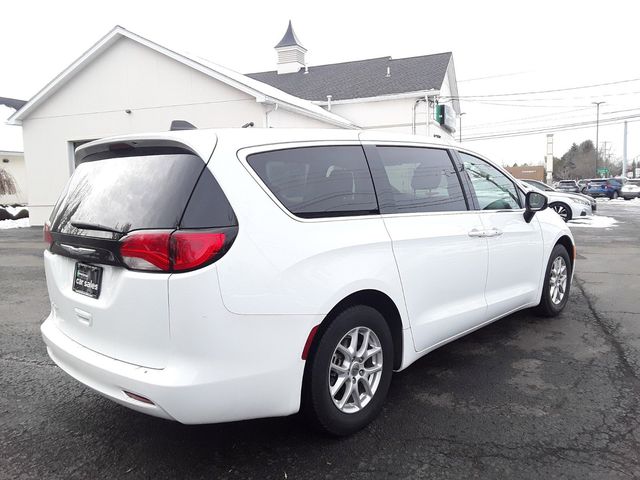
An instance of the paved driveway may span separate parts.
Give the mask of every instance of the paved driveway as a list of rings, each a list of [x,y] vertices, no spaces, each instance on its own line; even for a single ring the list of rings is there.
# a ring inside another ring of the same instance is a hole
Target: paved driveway
[[[227,478],[231,479],[388,478],[553,478],[600,479],[640,477],[640,436],[638,398],[640,391],[640,207],[618,201],[599,204],[600,214],[624,221],[611,229],[574,227],[579,249],[577,280],[566,312],[557,319],[540,319],[527,312],[515,314],[430,354],[394,378],[388,400],[380,418],[363,432],[346,439],[327,438],[308,431],[296,417],[204,426],[185,426],[135,413],[106,400],[66,376],[48,359],[37,329],[49,309],[43,275],[39,229],[0,231],[0,478]]]

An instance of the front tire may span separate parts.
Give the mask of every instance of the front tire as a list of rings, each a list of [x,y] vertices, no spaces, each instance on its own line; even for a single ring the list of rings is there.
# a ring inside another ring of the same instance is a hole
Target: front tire
[[[612,200],[614,200],[618,198],[618,196],[619,196],[617,191],[614,191],[611,197]]]
[[[572,215],[571,208],[567,204],[560,202],[556,202],[549,205],[549,207],[553,209],[563,220],[563,221],[567,222],[572,219]]]
[[[356,432],[371,422],[381,410],[390,385],[393,368],[393,343],[389,326],[380,312],[370,306],[358,305],[348,308],[337,315],[322,334],[310,358],[305,375],[305,382],[303,390],[303,410],[312,425],[323,432],[338,436],[348,435]]]
[[[541,300],[535,311],[540,315],[547,317],[554,317],[560,314],[567,304],[570,291],[572,267],[569,255],[565,247],[561,244],[557,244],[552,251],[545,273],[544,281]]]

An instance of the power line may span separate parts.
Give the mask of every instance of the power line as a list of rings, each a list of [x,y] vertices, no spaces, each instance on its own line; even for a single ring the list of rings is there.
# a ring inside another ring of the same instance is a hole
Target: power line
[[[577,109],[532,116],[511,119],[499,122],[492,122],[481,124],[477,124],[466,126],[465,129],[476,130],[485,127],[492,127],[507,124],[518,124],[535,123],[540,122],[539,118],[548,117],[552,116],[557,117],[563,116],[569,113],[573,113],[581,111],[589,111],[589,116],[592,110],[592,106]],[[614,114],[640,110],[640,106],[637,107],[606,112],[601,112],[601,115],[610,115]],[[567,120],[574,118],[583,118],[587,113],[579,115],[574,115],[563,118]]]
[[[593,125],[597,122],[592,120],[592,121],[577,122],[534,129],[523,130],[507,132],[496,132],[470,137],[463,138],[463,141],[476,141],[488,139],[492,139],[505,138],[530,135],[542,133],[547,133],[566,130],[579,129]],[[600,124],[604,124],[609,125],[619,123],[625,120],[627,120],[631,122],[640,121],[640,113],[638,114],[630,115],[600,120]]]
[[[571,87],[556,89],[521,92],[513,92],[498,94],[472,95],[464,96],[457,96],[441,97],[444,98],[453,98],[457,99],[474,98],[491,98],[509,96],[517,96],[535,94],[551,93],[555,92],[568,91],[614,85],[633,82],[640,81],[640,78],[629,79],[604,83]]]

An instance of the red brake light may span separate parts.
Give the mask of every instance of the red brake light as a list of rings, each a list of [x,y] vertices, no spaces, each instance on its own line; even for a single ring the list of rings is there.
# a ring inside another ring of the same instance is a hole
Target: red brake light
[[[201,265],[214,257],[225,246],[225,233],[219,232],[199,232],[175,231],[171,237],[171,250],[173,262],[173,270],[179,271],[192,269]]]
[[[127,266],[137,270],[153,270],[170,271],[170,243],[171,231],[138,231],[130,234],[123,238],[121,242],[120,251],[123,260]]]
[[[123,261],[130,268],[136,270],[159,271],[167,272],[191,270],[204,265],[215,259],[232,240],[225,232],[189,231],[168,231],[136,231],[121,239],[120,252]]]
[[[46,242],[49,247],[53,244],[53,240],[50,228],[50,223],[46,222],[43,228],[43,240]]]

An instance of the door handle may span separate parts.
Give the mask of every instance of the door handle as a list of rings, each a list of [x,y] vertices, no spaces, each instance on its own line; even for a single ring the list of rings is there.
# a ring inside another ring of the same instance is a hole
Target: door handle
[[[495,237],[499,236],[503,234],[503,231],[495,227],[485,231],[485,236],[488,237]]]
[[[476,228],[474,228],[468,232],[468,236],[473,237],[485,237],[486,235],[486,231],[484,230],[480,230]]]

